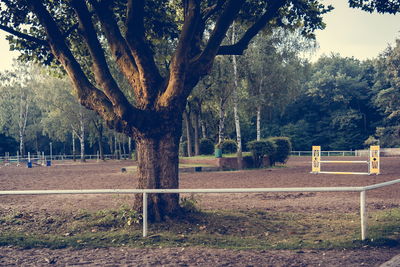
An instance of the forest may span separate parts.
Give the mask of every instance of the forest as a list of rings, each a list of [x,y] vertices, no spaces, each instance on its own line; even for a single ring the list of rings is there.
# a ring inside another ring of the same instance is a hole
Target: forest
[[[242,56],[217,57],[210,75],[201,80],[189,97],[183,118],[181,144],[188,141],[194,144],[205,137],[216,144],[228,138],[241,142],[245,152],[247,142],[273,136],[284,136],[290,138],[293,150],[310,150],[312,145],[321,145],[327,150],[348,150],[361,149],[372,144],[378,144],[382,147],[400,147],[400,40],[396,39],[393,46],[389,46],[376,58],[363,61],[353,58],[342,57],[338,54],[324,55],[312,63],[308,58],[315,50],[317,45],[315,41],[303,37],[296,31],[279,29],[270,34],[259,34]],[[40,66],[22,60],[15,61],[13,69],[0,73],[0,156],[7,152],[12,154],[43,151],[48,154],[51,142],[54,154],[96,154],[98,150],[103,154],[130,153],[135,145],[128,136],[109,129],[100,116],[80,105],[64,72],[56,68]],[[121,88],[129,88],[123,77],[115,67],[113,71]],[[241,30],[234,27],[228,33],[228,41],[234,41],[235,35]],[[157,61],[167,60],[160,50]],[[126,89],[125,93],[132,101],[135,97]],[[194,148],[188,155],[199,154]],[[164,44],[165,51],[171,49]]]

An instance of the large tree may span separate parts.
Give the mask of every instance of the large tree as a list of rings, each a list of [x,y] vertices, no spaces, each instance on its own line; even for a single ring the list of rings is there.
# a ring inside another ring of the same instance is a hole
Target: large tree
[[[34,58],[49,63],[54,57],[70,78],[81,104],[87,108],[95,111],[104,118],[108,126],[132,137],[136,141],[138,156],[139,188],[179,188],[178,169],[178,145],[181,134],[182,114],[186,105],[187,98],[201,77],[208,74],[217,55],[241,55],[253,37],[265,27],[302,27],[304,34],[311,35],[314,30],[324,28],[321,15],[329,10],[317,0],[157,0],[56,0],[4,0],[1,7],[0,28],[17,37],[10,39],[13,48],[25,50],[24,57],[28,59]],[[175,194],[150,195],[149,212],[154,219],[161,220],[166,216],[179,214],[179,196]],[[111,73],[107,56],[110,53],[120,72],[124,75],[134,94],[134,101],[130,102]],[[247,29],[235,44],[223,44],[228,29],[235,20],[239,23],[247,25]],[[174,52],[162,61],[156,49],[160,39],[174,45]],[[135,204],[140,207],[141,199],[139,195]]]

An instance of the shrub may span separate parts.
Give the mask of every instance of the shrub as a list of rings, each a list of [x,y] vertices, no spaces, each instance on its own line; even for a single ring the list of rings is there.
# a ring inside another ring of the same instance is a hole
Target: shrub
[[[270,160],[270,162],[273,166],[276,162],[281,163],[286,163],[289,157],[291,149],[291,143],[289,138],[287,137],[270,137],[272,138],[268,138],[268,140],[274,143],[276,147],[276,148],[275,152],[271,155]]]
[[[223,153],[227,154],[234,153],[237,151],[237,144],[234,140],[230,139],[225,139],[221,144],[222,153]]]
[[[255,140],[251,141],[247,144],[248,149],[251,151],[254,162],[254,166],[257,168],[261,167],[263,162],[263,157],[266,156],[270,156],[275,153],[275,147],[274,143],[268,140],[263,139],[259,141]]]
[[[191,194],[190,197],[182,197],[180,201],[180,205],[183,209],[185,212],[192,213],[199,212],[200,210],[197,205],[198,203],[199,202],[195,199],[194,194]]]
[[[205,138],[204,138],[200,140],[200,144],[199,150],[200,148],[200,154],[203,155],[212,155],[214,152],[214,144],[212,140]]]

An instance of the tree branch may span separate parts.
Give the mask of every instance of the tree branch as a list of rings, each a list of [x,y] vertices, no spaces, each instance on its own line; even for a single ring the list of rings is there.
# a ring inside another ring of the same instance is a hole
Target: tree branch
[[[251,40],[266,26],[268,22],[274,19],[278,16],[278,9],[285,5],[287,1],[280,1],[276,0],[274,1],[269,1],[272,3],[268,7],[266,12],[249,28],[238,42],[232,45],[225,46],[221,46],[218,51],[217,55],[242,55],[247,48]]]
[[[213,31],[209,39],[205,48],[198,58],[193,61],[192,67],[196,70],[200,72],[207,72],[215,57],[217,53],[222,41],[225,37],[227,31],[239,12],[245,0],[229,0],[220,16],[217,21]]]
[[[71,33],[77,29],[78,29],[79,24],[77,23],[73,25],[63,34],[64,39],[65,38],[67,38]]]
[[[145,38],[144,17],[144,0],[129,0],[127,5],[126,38],[128,44],[139,70],[140,80],[147,97],[150,102],[149,104],[153,103],[157,96],[162,86],[163,80],[157,67],[154,60],[154,54],[150,47],[146,42]]]
[[[117,84],[111,74],[105,57],[103,49],[97,37],[96,31],[92,22],[90,13],[85,3],[80,0],[72,0],[71,5],[77,15],[79,23],[79,28],[82,34],[88,48],[93,61],[93,71],[96,81],[103,89],[108,98],[110,99],[115,109],[118,116],[124,120],[126,120],[125,116],[127,116],[132,107],[124,95],[120,90]]]
[[[141,103],[141,95],[146,99],[145,95],[140,84],[138,68],[133,57],[125,39],[122,35],[111,10],[106,2],[98,2],[94,0],[89,0],[92,5],[100,22],[113,56],[119,68],[126,78],[129,83],[135,90],[137,102],[138,107],[145,107]]]
[[[200,9],[200,0],[189,0],[185,9],[185,21],[181,32],[176,50],[172,58],[170,69],[170,73],[168,85],[167,89],[163,93],[159,98],[157,103],[157,107],[166,107],[170,105],[172,100],[176,100],[181,96],[184,89],[184,80],[188,65],[189,56],[191,48],[191,44],[193,39],[196,34],[197,27],[199,22],[201,18]]]
[[[42,39],[37,38],[24,33],[22,33],[13,29],[9,27],[4,25],[0,25],[0,29],[17,37],[23,39],[33,42],[46,47],[49,47],[49,45],[47,41]]]
[[[218,0],[217,3],[205,9],[202,13],[202,15],[203,21],[207,21],[210,17],[219,11],[220,11],[225,1],[223,0]]]
[[[36,15],[40,22],[44,26],[52,52],[65,68],[73,84],[82,105],[95,111],[103,117],[109,126],[119,130],[126,128],[127,122],[122,120],[115,112],[112,103],[102,91],[93,86],[85,75],[79,64],[76,60],[67,46],[61,32],[53,18],[43,5],[41,0],[30,0],[29,5],[32,12]],[[134,127],[144,126],[149,118],[145,112],[132,107],[129,119],[129,123]]]

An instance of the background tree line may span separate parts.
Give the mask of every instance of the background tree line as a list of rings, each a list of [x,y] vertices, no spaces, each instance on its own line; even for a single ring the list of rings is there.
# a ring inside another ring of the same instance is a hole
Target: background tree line
[[[51,69],[42,67],[31,63],[22,63],[15,60],[13,69],[0,74],[1,83],[0,88],[1,97],[0,102],[0,153],[10,152],[14,156],[18,151],[20,155],[25,155],[29,152],[41,152],[50,153],[50,141],[52,144],[53,154],[75,155],[83,161],[85,154],[99,154],[103,159],[105,154],[121,155],[130,153],[132,149],[131,140],[126,136],[111,130],[104,125],[104,121],[94,112],[86,109],[80,105],[76,97],[72,92],[70,82],[61,74]]]
[[[311,53],[315,47],[315,42],[300,37],[297,33],[280,30],[267,38],[262,35],[258,36],[243,57],[238,60],[238,85],[240,123],[242,132],[241,137],[244,145],[250,141],[273,136],[286,136],[291,138],[293,150],[310,150],[312,145],[320,145],[329,150],[340,150],[361,149],[372,144],[379,144],[383,147],[399,147],[400,128],[399,123],[399,78],[400,41],[396,40],[394,47],[390,46],[375,59],[362,61],[354,58],[341,57],[337,54],[325,55],[312,63],[305,59],[304,54]],[[201,137],[211,139],[216,143],[221,142],[221,138],[236,139],[235,122],[233,111],[234,101],[232,90],[234,79],[232,59],[219,58],[210,77],[198,85],[188,106],[192,116],[192,122],[184,124],[185,130],[182,140],[198,140],[196,136],[200,131],[195,128],[203,129]],[[211,94],[205,94],[208,88],[214,89]],[[193,108],[194,103],[201,103],[200,108],[198,104]]]
[[[399,78],[400,40],[396,40],[395,45],[390,46],[375,59],[363,61],[334,55],[323,56],[313,63],[305,59],[304,53],[312,53],[315,43],[300,36],[299,32],[280,29],[271,34],[260,34],[242,57],[217,57],[212,73],[198,84],[189,99],[184,117],[182,142],[186,141],[189,155],[199,154],[199,143],[202,138],[209,138],[216,144],[225,139],[237,139],[237,129],[235,122],[240,124],[240,136],[245,150],[249,141],[272,136],[290,136],[294,150],[309,150],[311,146],[317,144],[331,150],[359,149],[377,143],[384,147],[400,147],[400,122],[400,82]],[[8,152],[24,154],[37,151],[49,152],[49,142],[53,144],[54,153],[79,154],[114,153],[131,153],[132,145],[128,137],[108,129],[101,118],[93,112],[81,107],[73,94],[69,83],[63,75],[54,70],[26,63],[15,62],[14,69],[1,73],[0,126],[0,153]],[[234,112],[235,104],[237,108],[236,119]]]

